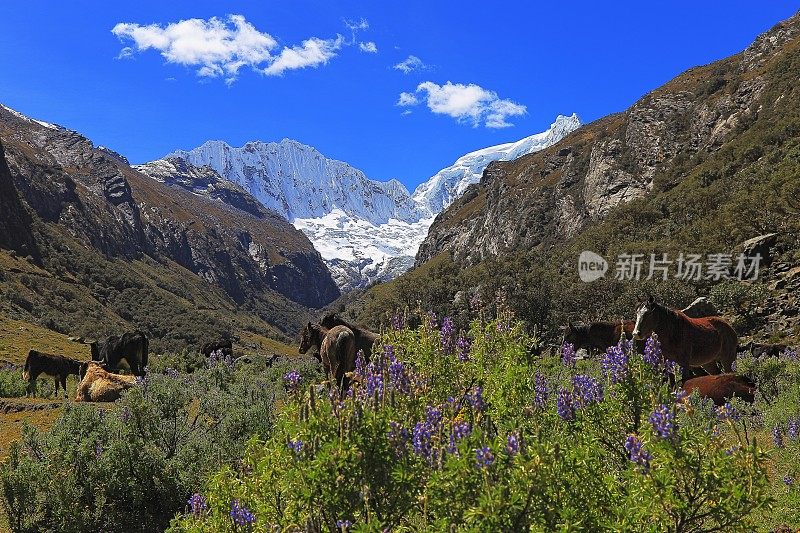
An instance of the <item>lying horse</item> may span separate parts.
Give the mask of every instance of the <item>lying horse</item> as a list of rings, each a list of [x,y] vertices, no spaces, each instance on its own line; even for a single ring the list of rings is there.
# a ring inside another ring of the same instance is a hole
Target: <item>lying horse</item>
[[[54,378],[55,384],[54,393],[58,393],[59,383],[63,389],[65,395],[67,394],[66,385],[67,376],[70,374],[79,375],[81,362],[77,360],[59,355],[54,355],[40,352],[31,349],[28,353],[23,369],[23,379],[29,382],[25,393],[35,396],[36,392],[36,380],[41,374],[45,374]]]
[[[77,388],[75,400],[78,401],[101,402],[111,402],[119,399],[123,391],[135,386],[137,377],[114,374],[106,370],[103,365],[95,361],[91,361],[82,364],[80,372],[83,377]]]
[[[653,296],[649,296],[647,301],[639,305],[636,314],[636,319],[633,335],[635,339],[642,340],[656,333],[661,344],[663,356],[685,367],[701,367],[710,374],[720,374],[718,364],[721,364],[725,372],[732,372],[732,363],[736,360],[738,340],[735,330],[721,317],[690,318],[679,310],[670,309],[658,303]]]
[[[723,405],[733,397],[737,397],[748,403],[753,403],[755,398],[756,385],[749,377],[727,373],[726,374],[712,375],[697,377],[688,380],[683,383],[682,388],[689,395],[696,389],[702,398],[711,398],[717,406]]]
[[[309,322],[302,332],[299,353],[304,354],[313,346],[317,348],[319,353],[317,357],[323,365],[326,375],[333,378],[343,393],[350,383],[345,374],[355,369],[356,348],[355,335],[350,329],[344,326],[338,326],[328,329],[318,324],[314,325]]]
[[[619,341],[624,330],[627,339],[631,340],[635,322],[628,320],[620,322],[596,322],[588,324],[574,324],[570,321],[564,329],[564,333],[562,344],[569,343],[573,345],[576,351],[582,348],[589,350],[594,349],[604,352],[610,347],[616,345]]]
[[[370,360],[373,346],[379,337],[379,334],[371,331],[364,327],[350,323],[340,318],[334,314],[328,314],[321,320],[320,325],[329,329],[338,326],[344,326],[351,330],[355,337],[356,347],[356,351],[362,351],[366,362]]]

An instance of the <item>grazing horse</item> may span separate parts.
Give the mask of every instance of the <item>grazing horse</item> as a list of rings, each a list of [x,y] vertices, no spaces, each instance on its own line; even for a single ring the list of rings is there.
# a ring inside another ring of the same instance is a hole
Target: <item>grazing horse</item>
[[[749,377],[728,373],[724,374],[697,377],[687,380],[683,383],[682,388],[687,394],[691,394],[696,389],[702,398],[711,398],[717,406],[723,405],[733,397],[737,397],[748,403],[753,403],[755,398],[756,385]]]
[[[319,353],[317,357],[323,365],[327,375],[333,378],[337,384],[341,387],[342,393],[348,389],[349,381],[345,374],[355,370],[356,346],[354,333],[348,328],[344,326],[335,326],[329,329],[317,324],[313,324],[309,322],[302,332],[299,353],[304,354],[313,346],[317,348]]]
[[[671,309],[659,304],[653,296],[649,296],[647,301],[639,305],[636,314],[636,319],[633,335],[635,339],[645,339],[654,333],[658,335],[664,357],[675,362],[684,367],[701,367],[710,374],[719,374],[718,363],[722,365],[724,372],[731,372],[733,363],[736,359],[738,340],[735,330],[721,317],[690,318],[679,310]]]
[[[333,314],[328,314],[321,320],[320,325],[326,328],[332,328],[336,326],[344,326],[351,330],[355,336],[356,348],[357,351],[362,351],[366,362],[370,360],[373,346],[379,337],[379,334],[373,332],[362,326],[353,324],[346,321]]]
[[[582,348],[589,350],[593,348],[604,352],[610,347],[616,345],[619,341],[624,330],[626,338],[630,340],[635,325],[635,321],[627,320],[619,322],[596,322],[588,324],[574,324],[570,321],[564,329],[564,333],[562,344],[569,343],[573,345],[576,351]]]
[[[116,369],[123,358],[128,364],[132,373],[139,376],[144,375],[148,360],[149,342],[144,333],[138,331],[134,332],[127,332],[121,336],[110,336],[102,343],[94,342],[90,343],[92,361],[101,361],[112,370]]]
[[[66,381],[69,374],[79,375],[81,362],[77,360],[59,355],[54,355],[40,352],[31,349],[28,353],[23,369],[23,379],[29,382],[25,392],[35,397],[36,391],[36,381],[40,374],[45,374],[54,378],[55,384],[54,393],[58,393],[59,383],[63,389],[65,395],[67,394],[66,385]]]

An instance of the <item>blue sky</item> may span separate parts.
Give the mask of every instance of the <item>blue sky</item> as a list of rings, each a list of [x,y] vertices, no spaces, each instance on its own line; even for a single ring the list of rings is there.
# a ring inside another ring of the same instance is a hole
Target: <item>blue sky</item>
[[[547,128],[556,115],[576,112],[586,122],[626,108],[644,94],[692,66],[704,64],[742,50],[760,33],[800,10],[800,2],[709,1],[641,2],[513,2],[497,3],[414,1],[396,2],[296,1],[290,2],[158,1],[116,2],[27,0],[0,4],[0,102],[36,118],[62,124],[122,153],[135,163],[155,159],[176,148],[193,148],[208,139],[221,139],[237,146],[254,139],[269,141],[289,137],[317,147],[324,155],[349,162],[375,179],[397,178],[411,189],[465,152],[523,137]],[[408,71],[393,67],[415,55],[423,65]],[[402,92],[404,102],[417,105],[397,106]],[[353,31],[345,21],[359,22]]]

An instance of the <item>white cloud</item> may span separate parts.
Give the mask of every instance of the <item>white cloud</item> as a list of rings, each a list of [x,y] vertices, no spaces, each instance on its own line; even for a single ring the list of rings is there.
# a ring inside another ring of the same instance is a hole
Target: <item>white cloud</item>
[[[327,62],[332,58],[336,56],[336,51],[341,48],[344,43],[344,38],[340,35],[335,39],[324,40],[314,37],[303,41],[302,46],[295,46],[291,48],[285,47],[280,54],[263,72],[268,75],[282,75],[284,71],[310,67],[316,67]]]
[[[207,20],[199,19],[189,19],[164,25],[158,24],[141,25],[134,23],[117,23],[111,31],[122,41],[132,41],[135,47],[127,46],[120,51],[119,59],[131,58],[134,53],[152,49],[158,51],[167,62],[196,68],[197,75],[204,78],[224,77],[229,84],[235,81],[241,68],[248,67],[257,72],[268,75],[280,75],[289,70],[320,66],[327,63],[344,46],[355,44],[355,32],[369,28],[365,19],[355,22],[344,21],[346,25],[353,33],[353,40],[349,42],[339,35],[332,39],[308,38],[299,45],[284,47],[277,55],[278,41],[268,33],[259,31],[241,15],[229,15],[224,19],[213,17]],[[366,46],[372,45],[378,51],[374,43],[361,43]]]
[[[488,90],[474,84],[454,84],[449,81],[442,85],[429,81],[418,84],[416,92],[423,93],[428,107],[433,113],[447,115],[454,118],[459,122],[470,122],[475,128],[482,123],[489,128],[502,128],[514,126],[505,119],[514,116],[519,116],[526,113],[526,106],[507,99],[501,99],[494,91]],[[412,104],[401,104],[402,101],[411,101],[408,96],[416,97],[410,93],[402,93],[397,105],[414,105]]]
[[[409,55],[406,59],[399,63],[393,66],[394,69],[402,71],[405,75],[413,71],[418,70],[426,69],[428,65],[425,65],[421,59],[413,55]]]
[[[408,109],[405,109],[401,114],[401,116],[407,116],[413,113],[412,112],[412,111]]]
[[[359,43],[359,47],[362,52],[371,53],[377,53],[378,51],[377,46],[375,42],[370,41],[368,42],[361,42]]]
[[[415,94],[407,92],[401,92],[401,93],[397,102],[396,105],[404,107],[408,106],[412,106],[418,104],[418,100]]]

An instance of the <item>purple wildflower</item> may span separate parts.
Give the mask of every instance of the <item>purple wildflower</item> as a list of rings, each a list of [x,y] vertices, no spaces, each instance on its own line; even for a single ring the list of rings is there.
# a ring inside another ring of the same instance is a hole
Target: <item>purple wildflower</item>
[[[794,417],[788,421],[787,434],[790,440],[796,441],[800,435],[800,417]]]
[[[501,334],[510,332],[512,328],[511,327],[511,326],[508,322],[503,320],[499,320],[497,323],[496,328],[497,332]]]
[[[387,437],[393,448],[397,457],[404,455],[407,449],[407,445],[411,437],[409,430],[403,427],[398,422],[392,421],[390,423],[390,429],[387,435]]]
[[[679,389],[675,391],[674,390],[673,394],[676,403],[678,403],[688,396],[688,392],[683,389]]]
[[[730,420],[734,422],[737,421],[741,418],[738,410],[734,407],[727,401],[723,406],[719,406],[716,410],[717,417],[719,421],[725,421]]]
[[[358,350],[355,361],[355,372],[361,376],[366,376],[367,364],[363,350]]]
[[[602,357],[600,363],[601,369],[609,380],[614,384],[624,381],[627,377],[629,372],[628,368],[629,354],[618,344],[607,349],[606,353]]]
[[[654,368],[659,368],[662,360],[662,351],[661,344],[658,340],[658,335],[654,333],[646,340],[644,351],[642,357],[645,362]]]
[[[454,326],[452,318],[447,316],[443,318],[440,331],[440,335],[443,351],[448,354],[453,352],[455,343],[454,336]]]
[[[735,445],[725,450],[725,452],[724,452],[726,456],[732,456],[735,452],[739,450],[740,446],[739,445]]]
[[[245,506],[241,505],[238,499],[231,501],[231,510],[229,514],[235,525],[239,526],[243,526],[251,524],[255,522],[255,515],[249,510]]]
[[[509,455],[514,456],[518,454],[520,450],[520,441],[519,436],[515,433],[510,433],[507,437],[507,444],[506,448]]]
[[[629,435],[626,439],[624,446],[629,455],[629,460],[639,466],[642,473],[648,473],[650,466],[650,462],[652,459],[652,454],[648,451],[643,449],[642,442],[634,435]]]
[[[475,292],[472,296],[469,301],[469,305],[470,309],[473,313],[480,311],[482,308],[482,301],[479,290]]]
[[[682,366],[673,360],[665,359],[664,364],[665,362],[665,369],[666,373],[675,376],[679,375],[682,371]]]
[[[537,372],[534,379],[534,389],[535,393],[534,400],[534,405],[540,409],[545,409],[547,404],[548,396],[548,391],[547,380],[541,373]]]
[[[675,429],[674,422],[674,414],[670,408],[666,405],[662,404],[655,409],[650,415],[649,420],[656,434],[663,439],[669,439],[673,437]]]
[[[166,375],[173,379],[178,378],[179,374],[178,371],[170,367],[167,367],[164,372],[165,374]]]
[[[487,445],[483,447],[475,450],[476,452],[476,464],[478,468],[490,468],[494,461],[494,457],[491,450]]]
[[[391,358],[388,370],[389,380],[394,389],[404,394],[410,393],[411,387],[411,381],[404,364],[396,359]]]
[[[302,377],[300,373],[296,370],[292,370],[283,375],[283,379],[285,388],[289,391],[294,391],[298,390],[300,386],[302,381]]]
[[[207,509],[207,504],[206,500],[200,493],[195,493],[188,499],[187,503],[191,510],[192,515],[197,518]]]
[[[367,368],[366,381],[365,392],[367,397],[382,396],[384,391],[383,375],[379,366],[372,363],[370,363]]]
[[[794,361],[798,361],[798,354],[797,350],[790,347],[788,347],[782,352],[781,356],[786,359]]]
[[[571,343],[566,343],[562,345],[561,353],[563,364],[568,367],[575,367],[576,363],[576,353],[574,345]]]
[[[430,310],[425,317],[425,323],[429,329],[438,329],[438,318],[436,313]]]
[[[304,445],[303,441],[299,439],[295,440],[290,440],[288,443],[288,447],[293,451],[296,458],[299,458],[302,452]]]
[[[336,522],[336,526],[340,531],[345,532],[352,526],[352,522],[349,520],[337,520]]]
[[[458,359],[463,362],[470,360],[469,353],[471,348],[472,340],[461,331],[456,342],[456,347],[458,351]]]
[[[98,458],[102,455],[103,451],[103,446],[98,440],[95,444],[95,454],[96,458]]]
[[[598,403],[602,401],[603,397],[602,387],[598,381],[586,375],[577,375],[572,378],[574,403],[576,407],[580,408],[585,407],[593,403]]]
[[[432,406],[427,406],[426,411],[426,417],[425,421],[416,423],[412,435],[412,444],[414,452],[432,462],[436,459],[436,452],[433,447],[433,437],[439,430],[442,420],[442,413],[440,409]]]
[[[120,414],[120,418],[123,423],[123,424],[127,424],[130,419],[131,413],[130,409],[128,406],[124,406],[121,411]]]
[[[774,446],[777,448],[784,448],[783,434],[782,430],[780,426],[777,425],[773,428],[772,433]]]
[[[788,486],[788,487],[792,487],[794,483],[794,478],[789,475],[788,474],[784,476],[783,479],[784,484]]]
[[[393,329],[397,331],[401,331],[401,330],[405,329],[405,317],[401,314],[397,314],[392,317],[391,324]]]
[[[472,390],[468,397],[468,401],[476,412],[483,412],[486,407],[482,394],[482,386],[475,386]]]
[[[471,429],[469,423],[463,421],[454,423],[449,436],[448,452],[454,455],[457,451],[457,447],[458,443],[469,435]]]
[[[557,400],[557,413],[563,420],[568,421],[574,420],[576,409],[573,400],[573,396],[567,388],[561,388],[558,393]]]

